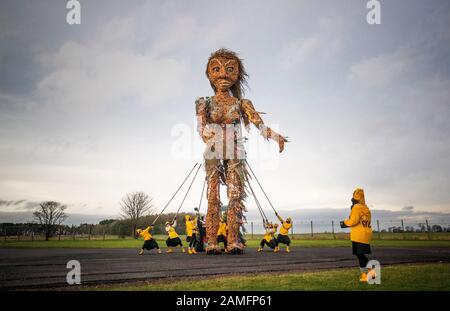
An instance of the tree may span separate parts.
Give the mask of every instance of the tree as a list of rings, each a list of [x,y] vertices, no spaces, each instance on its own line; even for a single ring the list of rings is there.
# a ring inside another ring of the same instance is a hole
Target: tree
[[[148,214],[152,211],[154,207],[151,203],[153,199],[146,194],[142,192],[132,192],[134,193],[129,193],[125,195],[125,197],[120,201],[122,217],[125,219],[127,219],[131,222],[132,232],[132,236],[135,236],[136,231],[139,219],[143,216],[148,213]]]
[[[53,234],[57,226],[61,225],[61,224],[67,217],[64,210],[68,207],[58,202],[52,201],[46,201],[39,204],[38,208],[33,214],[34,219],[38,221],[43,228],[45,233],[45,240],[48,241],[49,237]]]

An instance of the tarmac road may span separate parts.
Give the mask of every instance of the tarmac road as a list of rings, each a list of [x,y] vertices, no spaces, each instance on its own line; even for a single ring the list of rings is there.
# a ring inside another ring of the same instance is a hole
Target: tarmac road
[[[70,271],[66,267],[68,260],[76,260],[80,262],[82,275],[81,280],[82,284],[100,284],[149,280],[170,277],[188,277],[246,273],[253,274],[258,272],[291,271],[301,271],[348,267],[356,267],[358,261],[351,253],[351,248],[307,248],[293,247],[291,253],[280,252],[276,254],[268,251],[259,254],[255,249],[249,249],[242,255],[224,255],[207,256],[203,253],[195,255],[189,255],[176,252],[171,254],[158,254],[153,251],[142,256],[137,256],[137,250],[129,249],[0,249],[0,289],[7,289],[50,288],[68,286],[66,282],[66,274]],[[450,248],[388,248],[378,247],[372,249],[372,258],[380,261],[381,265],[391,264],[414,263],[450,262]]]

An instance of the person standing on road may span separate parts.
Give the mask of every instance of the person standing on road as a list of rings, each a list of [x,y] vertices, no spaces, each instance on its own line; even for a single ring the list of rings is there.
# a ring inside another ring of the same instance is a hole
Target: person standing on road
[[[280,244],[285,244],[286,246],[286,252],[289,253],[290,251],[289,247],[291,242],[291,241],[289,237],[289,230],[290,230],[292,226],[292,222],[291,218],[286,218],[288,219],[284,220],[276,213],[277,218],[278,218],[281,223],[280,231],[277,237],[277,247],[278,251],[280,250],[279,245]]]
[[[176,220],[172,220],[174,221],[172,222],[167,221],[166,224],[165,229],[168,234],[168,239],[166,240],[166,244],[168,248],[167,253],[171,253],[173,252],[172,247],[175,247],[180,246],[182,252],[184,253],[185,251],[184,246],[183,248],[182,242],[177,233],[175,229],[176,225]]]
[[[265,229],[265,234],[263,238],[257,251],[259,252],[263,251],[264,246],[266,245],[275,250],[273,252],[277,252],[276,248],[278,247],[277,242],[274,236],[276,229],[272,223],[265,223],[264,227]]]
[[[192,219],[191,216],[187,215],[185,217],[186,222],[186,226],[187,242],[189,243],[188,250],[188,254],[195,254],[197,253],[195,249],[196,245],[197,233],[197,218]]]
[[[144,251],[144,249],[149,250],[156,248],[158,253],[161,254],[161,251],[157,242],[151,235],[151,231],[154,227],[150,226],[143,230],[141,229],[137,229],[136,232],[139,236],[144,238],[144,243],[139,253],[139,255],[143,255]]]
[[[224,244],[224,251],[227,252],[227,242],[228,226],[227,228],[226,218],[225,214],[223,215],[222,216],[219,224],[219,228],[217,234],[217,244],[222,243]]]
[[[371,217],[371,213],[365,202],[364,189],[356,188],[353,193],[351,211],[349,219],[340,222],[342,228],[350,228],[350,238],[352,242],[352,249],[353,253],[358,259],[361,274],[360,281],[363,282],[367,282],[369,272],[374,273],[367,268],[368,259],[365,254],[371,254],[370,242],[372,238]]]

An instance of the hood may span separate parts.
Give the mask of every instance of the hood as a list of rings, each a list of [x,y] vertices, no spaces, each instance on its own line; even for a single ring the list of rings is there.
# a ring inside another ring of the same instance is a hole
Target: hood
[[[353,199],[357,200],[360,204],[365,204],[365,201],[364,190],[359,188],[356,188],[353,193]]]

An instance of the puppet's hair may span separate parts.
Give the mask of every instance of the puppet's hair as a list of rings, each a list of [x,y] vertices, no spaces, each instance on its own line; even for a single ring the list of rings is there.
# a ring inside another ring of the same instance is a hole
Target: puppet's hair
[[[242,99],[245,90],[248,86],[247,79],[249,77],[247,73],[243,64],[243,60],[238,57],[238,54],[230,50],[222,48],[211,54],[208,60],[205,73],[209,79],[208,72],[208,68],[210,61],[214,58],[220,57],[224,57],[229,59],[233,59],[237,61],[239,65],[239,73],[237,82],[231,87],[231,91],[234,97],[239,98],[237,99]],[[216,90],[214,86],[211,82],[211,86],[215,92]]]

